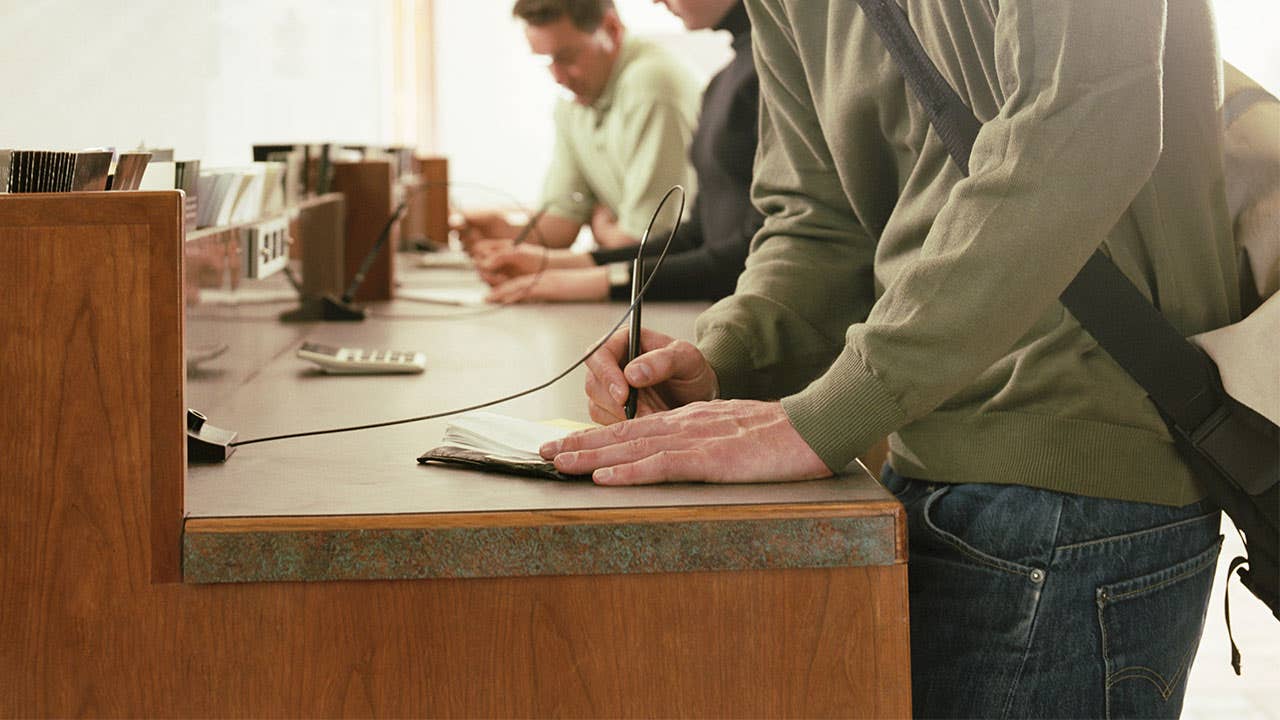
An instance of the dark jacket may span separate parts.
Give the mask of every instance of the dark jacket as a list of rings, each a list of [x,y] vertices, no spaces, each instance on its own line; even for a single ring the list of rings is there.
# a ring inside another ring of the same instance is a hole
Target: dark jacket
[[[715,28],[732,32],[733,59],[711,79],[703,96],[699,121],[690,146],[691,160],[696,173],[699,191],[688,220],[680,225],[667,256],[645,295],[650,300],[718,299],[733,293],[751,241],[763,220],[750,201],[752,168],[757,145],[759,86],[752,55],[751,27],[745,8],[739,2]],[[592,253],[597,264],[632,260],[636,248],[620,248]],[[649,237],[645,256],[655,257],[667,239],[656,235]],[[613,299],[628,300],[630,287],[616,287],[611,290]],[[648,260],[644,271],[647,277],[654,263]]]

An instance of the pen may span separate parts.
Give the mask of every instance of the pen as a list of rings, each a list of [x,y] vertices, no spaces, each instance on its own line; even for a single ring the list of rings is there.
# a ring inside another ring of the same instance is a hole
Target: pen
[[[526,241],[528,237],[538,223],[550,208],[551,201],[543,202],[543,204],[525,224],[514,238],[512,242],[513,247],[519,245]],[[583,194],[579,192],[574,192],[569,195],[569,199],[575,203],[579,203],[583,202],[584,198]],[[540,240],[537,244],[544,245]]]
[[[632,265],[631,282],[631,312],[626,363],[630,364],[641,352],[641,320],[643,277],[642,271],[646,245],[655,220],[673,191],[679,190],[681,194],[681,202],[676,215],[677,220],[670,231],[666,243],[653,268],[655,273],[665,257],[678,224],[678,219],[684,215],[684,187],[677,185],[669,189],[659,203],[642,236]],[[628,394],[624,408],[625,418],[629,420],[636,416],[638,401],[638,389],[629,386]]]
[[[512,244],[514,246],[519,245],[525,241],[533,229],[548,209],[550,203],[546,203],[530,218],[513,239]]]
[[[640,337],[642,297],[640,293],[642,282],[642,251],[640,251],[633,262],[631,292],[631,313],[627,354],[627,364],[633,361],[640,352]],[[625,406],[625,419],[633,419],[636,414],[638,398],[638,392],[636,388],[630,386]]]

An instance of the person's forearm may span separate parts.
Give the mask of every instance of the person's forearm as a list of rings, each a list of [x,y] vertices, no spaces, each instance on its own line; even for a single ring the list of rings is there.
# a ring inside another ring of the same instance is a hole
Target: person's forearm
[[[639,242],[639,238],[633,237],[621,229],[615,224],[604,224],[593,228],[593,236],[600,247],[606,249],[619,249],[628,248],[633,249]]]
[[[541,217],[536,225],[527,236],[525,241],[537,245],[541,245],[551,248],[567,248],[574,242],[581,227],[582,223],[578,221],[547,213]]]
[[[580,269],[597,267],[590,254],[576,252],[565,249],[555,249],[547,251],[547,269]]]

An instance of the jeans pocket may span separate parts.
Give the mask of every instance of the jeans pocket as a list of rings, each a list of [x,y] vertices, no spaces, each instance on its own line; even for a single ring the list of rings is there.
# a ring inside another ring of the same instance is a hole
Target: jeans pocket
[[[963,539],[956,533],[943,528],[939,523],[936,510],[939,503],[953,488],[949,486],[942,486],[932,491],[925,500],[921,513],[925,526],[932,537],[954,550],[962,561],[1020,576],[1027,576],[1037,583],[1044,579],[1044,570],[1001,558],[980,549],[970,542]]]
[[[1220,535],[1218,540],[1193,557],[1147,575],[1099,587],[1096,593],[1105,675],[1106,717],[1174,717],[1180,713],[1186,677],[1198,645],[1221,542]]]

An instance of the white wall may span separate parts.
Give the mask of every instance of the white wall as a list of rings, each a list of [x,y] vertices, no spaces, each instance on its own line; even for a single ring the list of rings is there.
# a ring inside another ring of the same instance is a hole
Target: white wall
[[[416,141],[416,123],[397,122],[394,81],[395,6],[407,0],[139,0],[101,4],[88,0],[0,0],[0,146],[70,149],[107,145],[127,149],[142,143],[175,147],[181,157],[197,157],[209,165],[247,161],[251,143],[303,139],[382,143]],[[459,202],[535,204],[551,149],[551,104],[559,92],[542,64],[530,55],[519,24],[510,17],[511,0],[434,0],[438,108],[434,138],[420,138],[424,148],[449,155],[454,180],[489,185],[495,190],[457,190]],[[1280,22],[1280,4],[1271,0],[1214,0],[1224,55],[1273,90],[1280,89],[1280,45],[1272,37]],[[726,33],[689,33],[664,9],[648,0],[617,0],[628,31],[666,45],[704,80],[729,57]]]
[[[248,161],[253,142],[336,139],[355,142],[392,142],[391,62],[392,4],[386,0],[193,0],[134,0],[106,3],[85,0],[0,0],[0,147],[82,148],[93,146],[135,147],[142,141],[153,147],[174,147],[180,157],[201,159],[207,166]]]
[[[1273,93],[1280,93],[1280,4],[1272,0],[1213,0],[1221,53],[1224,58],[1249,75]]]

